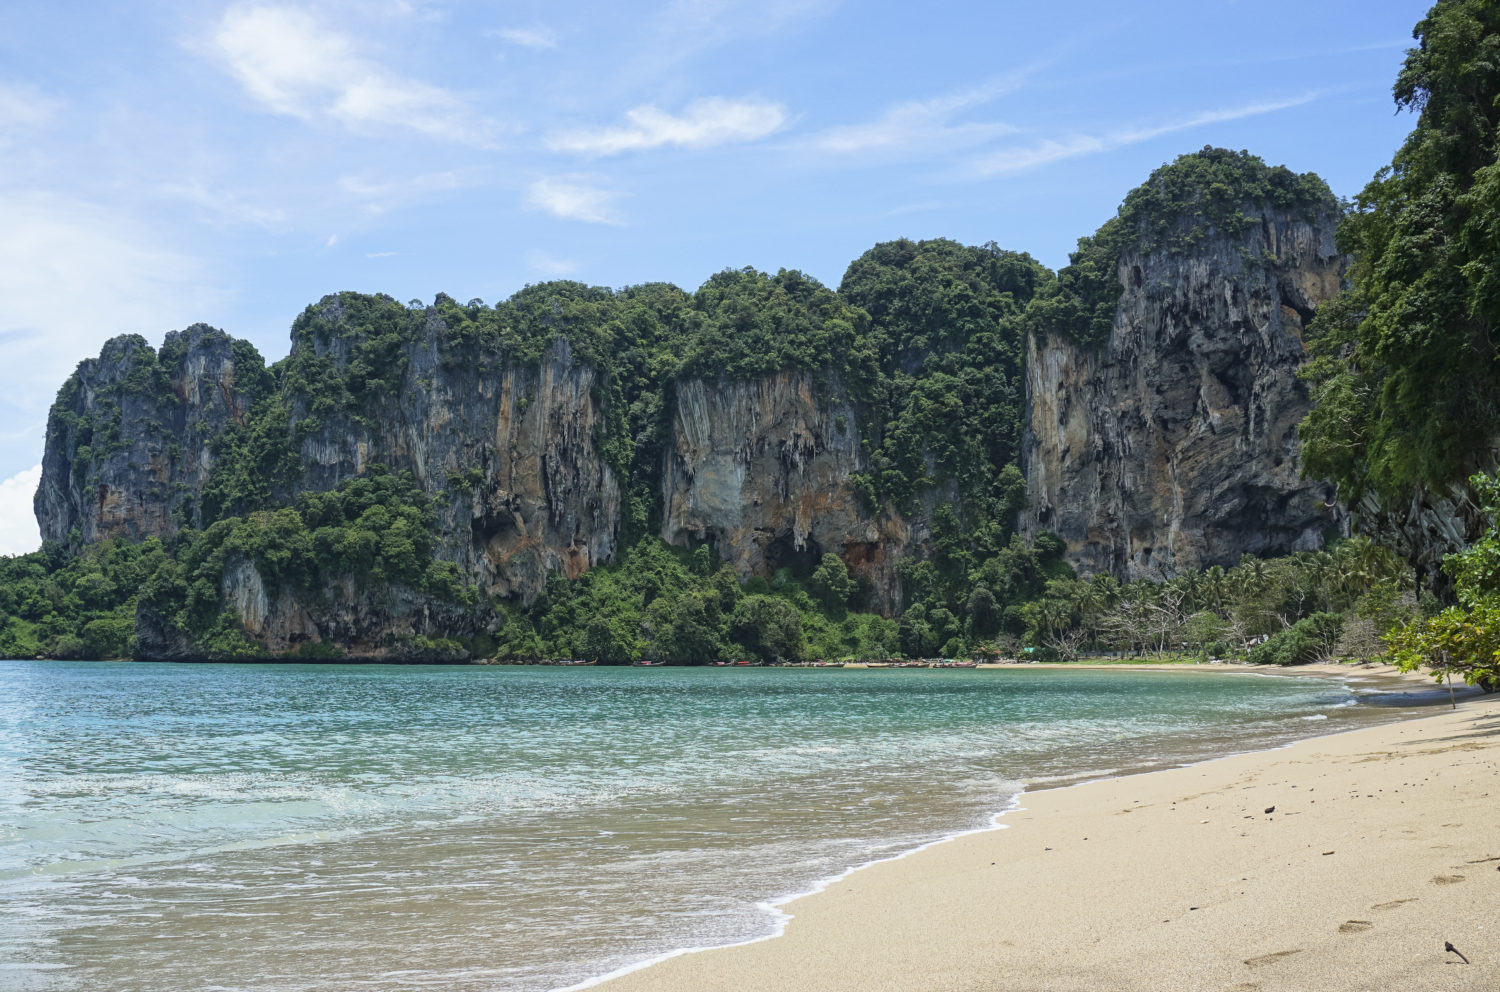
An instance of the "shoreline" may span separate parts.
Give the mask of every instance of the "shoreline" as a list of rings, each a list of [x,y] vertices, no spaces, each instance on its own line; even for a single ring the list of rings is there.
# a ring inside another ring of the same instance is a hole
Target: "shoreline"
[[[1198,776],[1217,784],[1187,799],[1211,798],[1206,810],[1238,798],[1223,777],[1247,773],[1250,782],[1274,770],[1307,762],[1307,755],[1333,755],[1329,767],[1343,769],[1351,745],[1393,747],[1438,741],[1437,732],[1452,725],[1478,725],[1488,763],[1475,785],[1490,809],[1500,809],[1500,695],[1485,696],[1471,687],[1458,695],[1462,705],[1373,726],[1309,736],[1271,748],[1224,754],[1186,765],[1145,770],[1070,783],[1025,788],[986,825],[939,838],[892,857],[853,867],[804,891],[761,904],[776,916],[772,933],[725,945],[677,949],[557,991],[601,988],[617,992],[725,989],[920,989],[1257,988],[1262,977],[1278,988],[1488,988],[1500,978],[1500,922],[1479,927],[1481,933],[1464,939],[1484,956],[1461,972],[1396,970],[1389,961],[1342,968],[1345,982],[1300,947],[1242,956],[1235,962],[1218,954],[1219,979],[1205,979],[1196,967],[1166,981],[1155,968],[1160,957],[1170,959],[1182,937],[1173,933],[1169,946],[1156,946],[1131,924],[1112,919],[1102,932],[1127,935],[1126,952],[1104,955],[1114,963],[1062,963],[1079,956],[1072,937],[1046,953],[1024,951],[1016,939],[996,939],[993,926],[943,915],[950,923],[933,932],[931,915],[907,913],[914,890],[943,910],[1004,909],[1008,900],[974,888],[974,873],[988,867],[1036,869],[1034,844],[1022,849],[1014,827],[1053,834],[1090,825],[1093,847],[1053,858],[1053,846],[1042,845],[1050,864],[1088,871],[1109,858],[1107,819],[1161,805],[1139,801],[1106,815],[1100,810],[1120,803],[1123,792],[1156,793]],[[1364,693],[1406,697],[1407,704],[1427,709],[1448,699],[1448,690],[1421,673],[1403,673],[1384,663],[1306,665],[1289,669],[1242,665],[1129,665],[1128,669],[1255,674],[1377,683]],[[1038,901],[1049,905],[1060,935],[1070,932],[1069,919],[1119,898],[1089,890],[1071,906],[1058,906],[1055,878],[1029,892],[1008,888],[1011,913],[993,921],[1002,928],[1035,921]],[[1168,863],[1166,872],[1126,874],[1124,916],[1137,907],[1139,895],[1194,882],[1192,875]],[[1164,823],[1167,849],[1192,863],[1194,824],[1184,817],[1176,824]],[[1471,922],[1500,919],[1500,873],[1484,885],[1485,909],[1466,914]],[[1487,824],[1485,859],[1500,868],[1500,822]],[[1377,929],[1375,920],[1353,918],[1336,923],[1339,938]],[[1388,751],[1358,761],[1378,764],[1374,779],[1389,779],[1398,752]],[[1298,898],[1304,887],[1294,884],[1259,892],[1261,903]],[[1421,896],[1372,903],[1363,915],[1370,918],[1381,906],[1393,913]],[[1023,666],[1059,669],[1123,669],[1128,666],[1066,664]],[[1211,941],[1187,956],[1201,965],[1223,941]],[[1320,891],[1345,891],[1366,884],[1364,877],[1321,887]],[[1185,907],[1193,925],[1211,921],[1213,915],[1196,906]],[[1252,876],[1244,874],[1239,899],[1254,905]],[[1460,875],[1433,875],[1432,885],[1459,888]],[[978,862],[958,877],[950,874],[953,861],[972,860],[977,851]],[[914,927],[936,939],[928,943],[900,939]],[[1444,961],[1440,940],[1424,964]],[[1282,809],[1285,818],[1314,812]],[[1447,752],[1440,748],[1419,753],[1430,758]],[[842,950],[831,967],[829,947]],[[1170,928],[1172,916],[1149,928]],[[1280,820],[1274,813],[1258,817],[1268,823]],[[1001,950],[982,951],[987,939]],[[1484,809],[1469,806],[1470,820]],[[910,922],[890,933],[895,920]],[[1253,812],[1240,814],[1244,820],[1258,820]],[[1174,810],[1179,801],[1170,799],[1165,809]],[[1093,976],[1082,982],[1081,966]],[[1372,972],[1383,976],[1371,985]]]

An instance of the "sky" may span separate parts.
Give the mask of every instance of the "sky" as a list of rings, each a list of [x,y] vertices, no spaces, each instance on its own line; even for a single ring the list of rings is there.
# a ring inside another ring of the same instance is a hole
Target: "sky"
[[[286,355],[290,323],[308,303],[340,290],[497,302],[528,284],[564,277],[612,287],[667,280],[690,290],[725,267],[794,268],[836,287],[850,261],[881,240],[940,237],[1025,251],[1054,269],[1159,165],[1208,144],[1252,151],[1271,163],[1320,174],[1340,196],[1353,196],[1390,157],[1414,122],[1394,109],[1390,88],[1428,0],[1172,0],[1168,2],[957,0],[320,0],[300,3],[6,0],[0,7],[0,553],[25,553],[40,544],[32,510],[49,404],[72,369],[114,335],[137,332],[156,346],[168,331],[202,321],[254,342],[269,362]]]

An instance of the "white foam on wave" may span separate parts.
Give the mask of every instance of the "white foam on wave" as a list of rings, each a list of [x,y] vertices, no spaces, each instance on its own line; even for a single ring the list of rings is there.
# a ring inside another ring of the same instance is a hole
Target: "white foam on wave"
[[[1028,782],[1033,788],[1062,782],[1077,783],[1081,784],[1116,777],[1126,773],[1124,769],[1114,768],[1104,768],[1102,769],[1086,769],[1071,773],[1046,776],[1034,776],[1029,778]]]
[[[1023,810],[1020,801],[1026,792],[1018,788],[1005,807],[990,815],[990,822],[985,826],[948,833],[891,856],[869,860],[846,869],[835,875],[816,881],[807,889],[755,903],[755,908],[770,917],[772,927],[769,933],[741,940],[723,943],[676,948],[626,965],[609,972],[571,985],[555,988],[550,992],[578,992],[595,987],[619,977],[645,969],[666,960],[689,954],[718,949],[751,945],[780,937],[794,916],[782,908],[792,902],[824,891],[836,883],[864,869],[877,864],[898,861],[933,847],[962,837],[1004,829],[1009,825],[999,822],[1006,813]]]

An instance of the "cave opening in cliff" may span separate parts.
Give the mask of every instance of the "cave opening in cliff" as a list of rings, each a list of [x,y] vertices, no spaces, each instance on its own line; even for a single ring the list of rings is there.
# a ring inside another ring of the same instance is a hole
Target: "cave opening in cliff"
[[[822,550],[819,544],[810,537],[804,537],[801,548],[797,547],[794,534],[788,533],[776,537],[765,546],[764,553],[767,570],[773,574],[786,568],[795,579],[804,580],[810,577],[821,561]]]

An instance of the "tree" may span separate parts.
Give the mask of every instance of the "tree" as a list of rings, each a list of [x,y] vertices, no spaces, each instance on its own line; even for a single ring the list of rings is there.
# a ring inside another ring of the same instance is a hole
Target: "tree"
[[[1343,632],[1343,618],[1340,614],[1321,612],[1305,617],[1253,648],[1249,654],[1250,662],[1257,664],[1291,665],[1330,660]]]
[[[1459,673],[1466,681],[1489,691],[1500,689],[1500,480],[1492,476],[1474,475],[1468,483],[1479,496],[1490,526],[1485,535],[1470,548],[1445,558],[1444,566],[1453,579],[1457,604],[1430,618],[1409,622],[1388,637],[1396,664],[1406,671],[1428,666],[1440,680],[1447,672]]]
[[[849,598],[855,588],[856,583],[849,575],[844,561],[837,554],[827,553],[822,556],[820,564],[813,572],[808,584],[810,590],[831,614],[839,617],[846,610]]]
[[[738,602],[731,617],[729,627],[730,636],[757,658],[768,661],[780,659],[797,660],[803,656],[803,638],[800,615],[792,604],[778,597],[765,595],[748,595]]]
[[[926,657],[930,655],[934,642],[931,628],[927,622],[925,605],[919,602],[909,607],[902,615],[898,624],[898,640],[900,652],[905,656],[915,658]]]
[[[1500,6],[1490,0],[1441,0],[1414,28],[1418,46],[1409,50],[1393,91],[1397,107],[1418,114],[1416,125],[1391,162],[1362,191],[1338,232],[1339,247],[1354,256],[1346,293],[1322,307],[1309,332],[1314,357],[1305,370],[1316,402],[1300,428],[1304,472],[1310,477],[1333,479],[1350,505],[1369,493],[1393,504],[1406,502],[1415,489],[1444,490],[1461,482],[1485,457],[1500,407],[1500,374],[1494,337],[1500,321],[1500,165],[1497,161],[1497,125],[1500,121]]]
[[[656,656],[667,661],[701,664],[725,656],[718,628],[718,603],[716,594],[689,593],[668,602],[664,597],[653,603],[650,612],[654,634],[653,649]]]
[[[1186,645],[1205,655],[1209,646],[1224,637],[1227,625],[1215,612],[1205,610],[1196,613],[1187,618],[1183,626],[1183,635]]]
[[[972,590],[967,602],[968,625],[970,635],[979,638],[993,637],[998,631],[1001,620],[1001,611],[995,597],[988,587],[982,584],[976,584]]]
[[[607,617],[595,614],[588,622],[579,643],[578,653],[586,660],[608,664],[627,664],[635,660],[632,639],[621,635]]]

